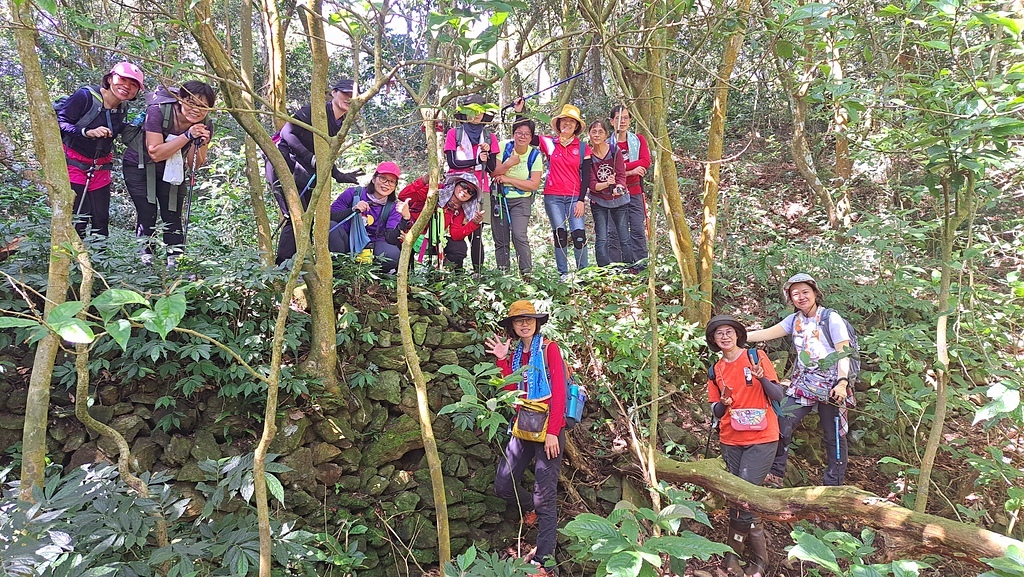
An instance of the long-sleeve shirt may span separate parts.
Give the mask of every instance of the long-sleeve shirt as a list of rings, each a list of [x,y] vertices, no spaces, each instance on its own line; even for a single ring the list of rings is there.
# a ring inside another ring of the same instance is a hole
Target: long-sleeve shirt
[[[567,372],[557,343],[549,340],[543,348],[546,357],[551,395],[545,402],[549,407],[548,434],[557,436],[565,425],[565,414],[567,398],[566,376]],[[504,359],[498,359],[496,363],[504,377],[513,374],[511,353]],[[525,367],[529,363],[530,350],[524,350],[522,354],[522,363]],[[518,384],[514,383],[504,387],[505,390],[514,390],[518,389]],[[534,338],[542,338],[538,336]]]
[[[607,156],[599,159],[596,154],[592,154],[592,164],[590,173],[589,186],[590,193],[595,197],[602,200],[611,200],[615,199],[614,191],[615,185],[625,186],[627,178],[625,173],[626,169],[623,154],[616,149],[609,147]],[[613,175],[615,184],[599,190],[597,188],[598,183],[606,181],[606,175]]]
[[[352,207],[355,202],[356,195],[369,204],[369,209],[359,216],[352,218],[363,218],[371,222],[365,227],[371,242],[383,241],[396,245],[400,243],[402,232],[409,229],[410,223],[404,219],[399,211],[395,210],[394,197],[390,203],[392,208],[386,217],[382,217],[385,206],[370,202],[369,193],[365,187],[350,187],[341,193],[334,201],[331,206],[331,220],[338,222],[343,221],[353,212]],[[351,229],[351,219],[341,225],[346,233]]]
[[[567,146],[562,145],[559,139],[541,135],[539,148],[549,158],[549,170],[543,194],[548,195],[575,197],[579,201],[584,201],[589,181],[590,166],[583,159],[591,156],[592,152],[589,146],[581,144],[579,139],[575,137]],[[581,158],[581,147],[583,158]]]
[[[450,209],[446,207],[444,210],[444,219],[446,232],[453,240],[460,241],[465,239],[480,227],[480,224],[472,220],[467,221],[465,217],[465,212],[461,209]]]
[[[425,207],[426,199],[429,189],[429,184],[426,176],[421,176],[405,187],[398,194],[398,199],[408,201],[411,217],[411,222],[415,222]]]
[[[314,135],[311,131],[288,121],[281,130],[278,147],[294,171],[295,164],[301,165],[309,175],[314,173]],[[326,108],[328,135],[335,136],[338,132],[344,120],[344,115],[335,119],[333,106],[331,102],[326,102]],[[307,104],[294,114],[295,119],[306,124],[312,125],[311,112],[311,104]],[[339,168],[335,166],[332,169],[332,177],[338,182],[351,182]]]

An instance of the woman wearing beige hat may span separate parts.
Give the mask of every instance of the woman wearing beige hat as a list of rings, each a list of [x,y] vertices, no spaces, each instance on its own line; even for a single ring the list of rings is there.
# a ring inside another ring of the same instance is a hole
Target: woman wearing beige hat
[[[494,355],[504,377],[522,369],[523,377],[520,382],[507,385],[506,389],[523,391],[522,407],[517,408],[517,422],[536,417],[538,412],[546,418],[533,429],[538,431],[535,440],[525,440],[517,432],[526,425],[516,427],[497,468],[495,484],[496,494],[518,509],[526,525],[538,524],[537,549],[527,558],[540,568],[540,575],[550,575],[546,568],[552,560],[557,538],[557,486],[565,439],[565,414],[567,394],[565,365],[557,343],[548,340],[541,335],[540,328],[548,319],[548,314],[538,313],[531,301],[521,300],[510,304],[507,317],[498,323],[504,328],[507,338],[494,335],[486,340],[486,352]],[[534,460],[534,489],[532,497],[521,486],[525,469]],[[523,417],[525,412],[533,417]]]
[[[588,266],[588,261],[584,221],[586,192],[590,178],[590,163],[583,161],[591,158],[591,149],[578,138],[585,127],[578,107],[566,103],[558,114],[551,119],[551,125],[557,137],[539,136],[539,148],[548,159],[549,167],[543,195],[545,208],[553,231],[556,265],[563,280],[567,280],[569,272],[567,253],[571,241],[574,252],[577,271]],[[522,113],[526,103],[520,98],[515,104],[516,113]]]

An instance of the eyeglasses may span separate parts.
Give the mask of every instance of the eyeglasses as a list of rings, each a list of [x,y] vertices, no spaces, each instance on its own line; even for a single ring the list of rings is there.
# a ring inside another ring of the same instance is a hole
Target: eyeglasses
[[[516,325],[524,325],[531,324],[535,319],[531,317],[517,317],[512,319],[512,323]]]
[[[732,336],[736,335],[735,329],[731,328],[717,330],[712,334],[715,338]]]
[[[380,186],[396,187],[398,182],[397,179],[390,179],[380,175],[377,177],[377,181]]]
[[[460,193],[458,192],[464,193],[468,196],[473,196],[474,192],[473,188],[465,182],[458,182],[455,187],[455,193]]]
[[[518,137],[527,138],[532,137],[532,133],[529,131],[516,131],[512,134],[516,137]]]

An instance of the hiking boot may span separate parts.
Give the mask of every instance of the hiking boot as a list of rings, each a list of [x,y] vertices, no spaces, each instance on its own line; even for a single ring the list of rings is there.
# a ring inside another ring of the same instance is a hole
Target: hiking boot
[[[538,518],[538,514],[532,510],[525,513],[522,518],[522,524],[528,527],[533,527],[537,524]]]
[[[750,527],[745,523],[733,519],[730,523],[726,544],[732,548],[735,553],[731,552],[724,554],[721,566],[729,575],[738,576],[743,575],[744,572],[739,560],[745,549],[745,544]]]
[[[748,559],[750,562],[744,574],[748,577],[762,577],[765,575],[768,558],[768,554],[766,538],[763,521],[758,521],[751,526],[748,533]]]
[[[765,478],[762,486],[779,489],[783,488],[784,479],[781,476],[769,473]]]

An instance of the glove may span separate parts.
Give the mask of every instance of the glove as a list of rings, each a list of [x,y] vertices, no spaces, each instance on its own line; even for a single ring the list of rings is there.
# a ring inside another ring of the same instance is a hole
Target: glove
[[[332,176],[337,183],[342,184],[358,184],[358,177],[366,175],[362,169],[351,172],[343,172],[335,166],[332,172]]]

